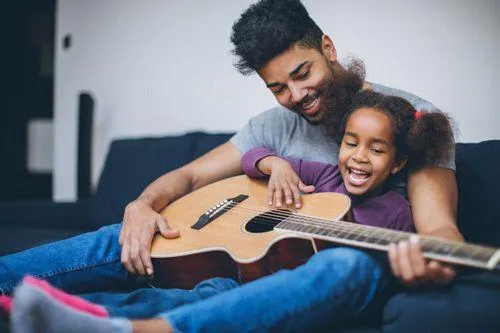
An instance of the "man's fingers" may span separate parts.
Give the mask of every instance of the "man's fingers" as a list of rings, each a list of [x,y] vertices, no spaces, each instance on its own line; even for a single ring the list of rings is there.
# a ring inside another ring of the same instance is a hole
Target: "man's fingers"
[[[133,274],[137,274],[137,273],[132,265],[130,261],[130,257],[129,248],[128,242],[124,242],[123,247],[122,245],[121,260],[122,264],[124,265],[127,271]]]
[[[139,250],[140,246],[138,241],[136,240],[132,240],[132,242],[130,246],[130,260],[133,267],[137,274],[141,275],[145,275],[145,269],[140,256]]]
[[[424,282],[421,280],[425,279],[427,267],[426,266],[426,262],[422,254],[419,237],[415,235],[412,235],[409,240],[409,250],[411,266],[416,279],[418,279],[420,282]]]
[[[119,235],[119,244],[122,245],[123,245],[124,232],[123,228],[123,224],[122,224]]]
[[[150,248],[144,244],[140,246],[139,251],[140,258],[144,267],[146,275],[152,275],[153,273],[153,266],[151,260],[150,252]]]
[[[405,283],[410,284],[414,282],[415,275],[411,264],[410,257],[410,251],[408,243],[403,241],[398,244],[399,260],[399,266],[401,270],[401,277]]]
[[[180,236],[180,232],[177,230],[171,228],[162,216],[159,216],[156,221],[156,224],[161,235],[166,238],[173,239],[171,238],[176,238]],[[151,236],[151,240],[153,235],[149,235],[147,236]]]
[[[455,270],[451,267],[447,265],[444,265],[436,261],[430,261],[428,265],[429,277],[430,280],[437,284],[446,284],[450,282],[454,278],[456,274]]]
[[[395,277],[399,279],[401,275],[401,271],[399,265],[399,256],[397,248],[397,246],[394,242],[389,245],[389,259],[392,272]]]

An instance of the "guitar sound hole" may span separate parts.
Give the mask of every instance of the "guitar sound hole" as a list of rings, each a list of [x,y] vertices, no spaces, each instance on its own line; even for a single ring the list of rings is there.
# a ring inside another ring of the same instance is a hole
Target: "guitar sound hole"
[[[291,215],[291,211],[285,210],[272,210],[256,216],[249,221],[245,226],[245,230],[251,233],[261,233],[271,231],[278,224],[285,219]]]

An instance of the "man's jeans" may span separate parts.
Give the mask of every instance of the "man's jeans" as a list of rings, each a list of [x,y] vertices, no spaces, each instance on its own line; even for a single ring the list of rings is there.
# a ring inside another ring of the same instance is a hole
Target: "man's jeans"
[[[377,256],[354,249],[340,247],[322,251],[315,255],[305,264],[293,270],[283,270],[275,274],[241,286],[231,279],[216,278],[205,281],[192,290],[141,288],[135,276],[129,274],[121,264],[118,237],[121,224],[114,224],[89,233],[0,258],[0,288],[4,294],[9,294],[26,273],[47,280],[54,285],[69,292],[80,294],[87,299],[104,305],[112,316],[122,316],[130,318],[140,318],[160,316],[168,320],[176,330],[192,332],[204,330],[253,332],[274,328],[285,330],[300,330],[313,324],[320,326],[327,324],[340,325],[359,316],[378,303],[390,277],[387,268]],[[115,293],[108,290],[138,289],[130,293]]]

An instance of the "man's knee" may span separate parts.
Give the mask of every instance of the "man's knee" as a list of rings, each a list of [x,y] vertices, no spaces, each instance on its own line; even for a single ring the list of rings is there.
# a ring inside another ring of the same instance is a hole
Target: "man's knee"
[[[96,232],[100,234],[107,234],[110,236],[116,237],[118,239],[122,224],[121,223],[117,223],[101,227]]]
[[[328,249],[319,252],[316,254],[309,260],[308,265],[315,267],[318,270],[325,270],[331,273],[337,272],[340,274],[358,274],[366,275],[371,278],[375,275],[380,275],[381,267],[379,260],[375,257],[373,253],[347,247],[338,247],[334,248]]]

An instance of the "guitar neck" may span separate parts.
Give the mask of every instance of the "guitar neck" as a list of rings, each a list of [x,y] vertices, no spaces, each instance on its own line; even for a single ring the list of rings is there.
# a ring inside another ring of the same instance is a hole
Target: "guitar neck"
[[[409,240],[412,233],[393,230],[363,225],[342,221],[335,221],[300,215],[292,214],[275,226],[275,231],[286,231],[337,243],[370,249],[387,251],[391,243],[396,243]],[[495,248],[466,243],[449,241],[434,237],[424,236],[419,235],[419,242],[421,246],[424,257],[450,263],[492,270],[500,270],[500,250]]]

